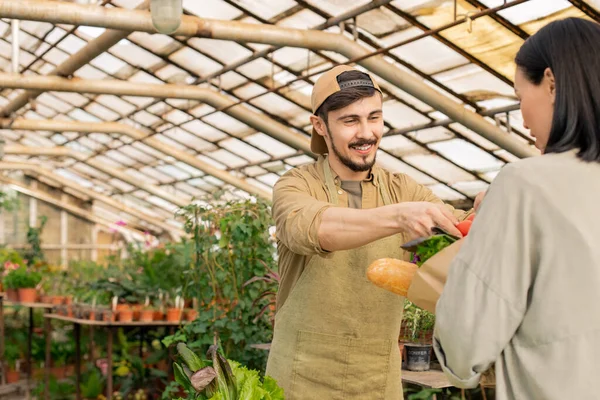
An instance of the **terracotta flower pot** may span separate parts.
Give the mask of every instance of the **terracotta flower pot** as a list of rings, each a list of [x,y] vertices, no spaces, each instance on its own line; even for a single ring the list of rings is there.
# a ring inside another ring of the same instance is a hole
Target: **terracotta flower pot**
[[[103,312],[103,321],[108,322],[113,322],[115,321],[115,317],[114,313],[110,310],[107,310]]]
[[[402,342],[400,342],[398,343],[401,359],[401,361],[404,361],[406,358],[404,345],[406,344]]]
[[[155,310],[153,314],[153,320],[156,321],[163,321],[164,319],[164,314],[163,312],[159,310]]]
[[[127,310],[131,309],[130,308],[129,304],[121,303],[120,303],[116,305],[116,311]]]
[[[190,309],[186,311],[186,320],[192,322],[190,321],[194,321],[197,318],[198,314],[197,310],[194,309]]]
[[[52,304],[55,305],[62,305],[64,300],[64,296],[53,296],[52,299]]]
[[[65,377],[65,366],[53,366],[50,370],[50,374],[54,376],[57,379],[64,379]]]
[[[6,373],[6,383],[9,384],[15,383],[19,381],[20,379],[20,372],[9,368]]]
[[[18,302],[19,300],[18,292],[17,289],[6,289],[6,296],[8,301],[14,302]]]
[[[37,299],[37,290],[34,288],[20,288],[19,290],[18,288],[18,293],[19,301],[23,303],[35,303]]]
[[[140,317],[143,306],[142,304],[133,304],[131,307],[131,308],[133,312],[133,320],[140,320]]]
[[[181,319],[182,314],[182,310],[178,308],[169,308],[167,311],[167,321],[170,322],[179,322]]]
[[[118,317],[120,322],[132,322],[133,318],[133,310],[129,309],[125,309],[118,311]]]
[[[151,322],[154,320],[154,316],[155,312],[153,310],[149,309],[144,309],[140,311],[140,313],[139,320],[143,322]]]
[[[67,377],[75,376],[75,365],[67,365],[66,367],[65,365],[64,376]]]

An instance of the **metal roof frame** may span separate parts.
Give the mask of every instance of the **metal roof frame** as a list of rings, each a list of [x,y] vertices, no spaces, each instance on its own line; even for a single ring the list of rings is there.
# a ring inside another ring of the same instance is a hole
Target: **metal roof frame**
[[[266,8],[259,2],[239,2],[235,0],[207,0],[207,7],[198,7],[194,1],[184,0],[185,30],[194,22],[204,29],[200,35],[213,37],[148,35],[137,31],[104,30],[66,23],[63,19],[68,10],[82,10],[81,6],[65,2],[32,0],[8,1],[0,3],[0,73],[11,71],[10,62],[19,64],[19,73],[30,82],[54,74],[71,83],[80,80],[85,85],[94,80],[149,86],[192,86],[219,95],[228,102],[211,106],[201,101],[157,97],[149,93],[140,97],[85,93],[12,89],[0,90],[0,132],[8,147],[18,145],[30,156],[5,155],[6,162],[30,161],[58,169],[66,176],[107,197],[121,197],[122,201],[177,226],[172,215],[174,193],[184,202],[224,188],[228,198],[248,198],[251,194],[269,198],[274,181],[289,168],[313,161],[308,149],[310,102],[310,89],[318,75],[334,65],[348,63],[375,74],[383,90],[385,131],[377,161],[392,172],[408,173],[447,202],[467,206],[478,190],[484,190],[504,164],[538,152],[532,146],[534,140],[522,127],[518,102],[511,93],[510,59],[520,44],[546,22],[565,16],[579,16],[600,21],[598,2],[558,0],[533,6],[534,0],[500,2],[492,0],[413,1],[410,8],[398,0],[336,2],[329,0],[271,0]],[[86,15],[143,16],[145,29],[152,32],[146,0],[103,0],[100,5],[86,7]],[[40,20],[52,18],[60,23],[19,21],[17,42],[13,41],[2,8],[27,4],[46,6],[47,15],[38,14]],[[416,86],[426,88],[455,112],[477,117],[466,124],[414,91]],[[63,146],[86,157],[78,160],[43,156],[50,151],[23,148]],[[265,123],[253,126],[229,111],[241,109],[248,111]],[[124,175],[132,182],[148,184],[171,196],[169,200],[125,182]],[[89,164],[111,166],[121,176],[111,179]],[[481,134],[478,123],[509,144],[489,139],[489,132]],[[337,44],[315,43],[314,39],[335,38]],[[131,24],[124,20],[107,22]],[[368,63],[377,60],[375,69]]]

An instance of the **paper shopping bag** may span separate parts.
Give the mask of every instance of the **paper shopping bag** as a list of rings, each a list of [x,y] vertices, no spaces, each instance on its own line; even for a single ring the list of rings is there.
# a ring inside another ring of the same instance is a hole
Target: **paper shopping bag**
[[[426,261],[419,268],[415,274],[407,293],[407,298],[417,306],[423,309],[435,314],[435,310],[436,304],[443,290],[448,274],[450,264],[461,248],[464,239],[460,239],[444,248]]]

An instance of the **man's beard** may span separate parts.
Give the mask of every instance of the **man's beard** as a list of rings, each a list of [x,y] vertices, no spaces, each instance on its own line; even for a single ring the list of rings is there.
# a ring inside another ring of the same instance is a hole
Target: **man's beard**
[[[371,161],[366,161],[363,163],[357,163],[342,154],[341,153],[336,146],[333,139],[329,133],[330,142],[332,146],[332,150],[336,157],[347,167],[351,170],[355,172],[361,172],[368,171],[372,168],[375,163],[376,159],[376,151]],[[359,146],[367,144],[371,144],[374,146],[377,142],[372,140],[370,141],[362,140],[351,144],[348,146]]]

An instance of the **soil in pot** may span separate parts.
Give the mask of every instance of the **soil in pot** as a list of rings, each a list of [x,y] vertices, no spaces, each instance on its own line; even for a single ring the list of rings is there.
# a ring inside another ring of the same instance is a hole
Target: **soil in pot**
[[[411,371],[425,371],[430,370],[432,345],[426,344],[425,345],[421,344],[405,343],[404,347],[406,354],[406,368]]]

